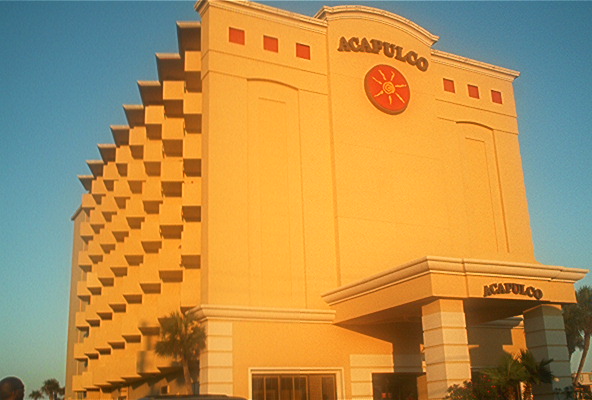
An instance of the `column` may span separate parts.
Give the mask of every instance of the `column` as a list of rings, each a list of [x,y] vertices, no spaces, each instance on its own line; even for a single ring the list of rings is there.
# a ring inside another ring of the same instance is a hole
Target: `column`
[[[471,379],[471,373],[467,334],[463,301],[455,299],[439,299],[422,306],[422,324],[423,330],[428,400],[442,399],[446,396],[448,387],[454,384],[458,384]]]
[[[393,344],[394,373],[422,373],[422,356],[421,352],[422,332],[420,324],[399,324],[395,330]]]
[[[234,391],[233,384],[233,327],[232,322],[218,321],[208,320],[205,325],[207,335],[205,351],[201,352],[200,357],[200,394],[223,394],[232,396]]]
[[[373,398],[372,373],[391,373],[393,364],[392,355],[388,354],[350,354],[351,391],[351,396],[347,399],[358,400],[368,400]]]
[[[572,386],[571,373],[564,328],[564,322],[561,307],[557,305],[546,304],[535,307],[524,312],[524,326],[525,330],[527,347],[532,353],[536,360],[540,362],[543,358],[555,360],[550,365],[551,370],[555,377],[554,383],[546,384],[539,385],[533,388],[533,393],[536,400],[554,400],[554,390]]]

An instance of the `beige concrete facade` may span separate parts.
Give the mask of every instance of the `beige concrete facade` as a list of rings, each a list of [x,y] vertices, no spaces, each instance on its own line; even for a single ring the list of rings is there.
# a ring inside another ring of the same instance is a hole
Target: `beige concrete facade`
[[[492,366],[503,351],[516,352],[528,346],[537,356],[554,358],[553,371],[563,386],[570,374],[559,306],[575,301],[573,284],[588,271],[540,264],[535,260],[521,163],[513,85],[517,72],[432,49],[438,37],[412,22],[389,12],[362,6],[323,7],[313,18],[254,3],[202,0],[195,4],[202,23],[178,23],[179,54],[157,54],[159,81],[138,83],[144,104],[125,107],[129,125],[112,127],[114,144],[98,146],[103,160],[88,162],[93,175],[79,177],[88,191],[74,219],[75,229],[67,374],[67,398],[135,398],[178,391],[183,377],[177,362],[159,357],[153,351],[159,332],[159,318],[176,309],[196,313],[207,330],[207,345],[200,358],[199,383],[200,393],[222,393],[257,400],[301,399],[314,400],[397,398],[413,393],[418,399],[442,399],[448,386],[470,378],[473,370]],[[537,400],[546,399],[553,387],[537,388]]]

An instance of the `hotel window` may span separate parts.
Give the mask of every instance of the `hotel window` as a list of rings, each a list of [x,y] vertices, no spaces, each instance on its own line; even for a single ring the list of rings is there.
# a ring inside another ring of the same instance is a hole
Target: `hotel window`
[[[444,92],[445,91],[455,93],[455,85],[453,80],[448,79],[444,78],[443,81]]]
[[[310,60],[311,57],[310,52],[310,46],[298,43],[296,45],[296,55],[297,57]]]
[[[229,30],[229,42],[244,45],[245,43],[245,34],[244,30],[239,29],[230,27]]]
[[[499,104],[502,104],[502,93],[498,91],[494,90],[491,90],[491,94],[492,102]]]
[[[278,52],[279,48],[279,42],[277,38],[272,37],[268,36],[264,36],[264,49],[270,51],[274,52]]]
[[[478,99],[480,98],[479,93],[479,89],[477,86],[468,84],[468,93],[469,97],[475,98]]]
[[[253,375],[252,382],[253,400],[337,400],[335,375],[326,374],[298,374],[294,375],[288,374],[271,374],[259,375]]]

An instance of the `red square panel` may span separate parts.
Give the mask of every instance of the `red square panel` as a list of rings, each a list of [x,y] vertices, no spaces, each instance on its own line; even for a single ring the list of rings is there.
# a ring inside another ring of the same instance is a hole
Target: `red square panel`
[[[494,103],[503,104],[502,99],[502,93],[498,91],[492,90],[491,91],[491,96],[492,100]]]
[[[264,36],[264,49],[269,51],[278,52],[279,46],[279,42],[277,38],[266,36]]]
[[[475,98],[478,99],[480,98],[479,93],[479,88],[476,86],[472,85],[468,85],[468,93],[469,97]]]
[[[311,57],[310,52],[310,46],[298,43],[296,45],[296,55],[297,57],[306,59],[310,60]]]
[[[444,89],[445,91],[455,93],[455,85],[453,80],[447,79],[444,78],[443,81]]]
[[[245,43],[245,34],[244,30],[239,29],[230,27],[229,30],[229,42],[244,45]]]

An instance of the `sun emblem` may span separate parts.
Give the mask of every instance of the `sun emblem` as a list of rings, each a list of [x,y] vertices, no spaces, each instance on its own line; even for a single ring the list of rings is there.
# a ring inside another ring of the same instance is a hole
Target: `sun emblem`
[[[405,110],[409,102],[410,96],[410,92],[408,84],[404,76],[396,69],[388,65],[379,65],[374,67],[366,74],[365,81],[365,90],[368,97],[372,104],[382,111],[391,114],[398,114]]]

